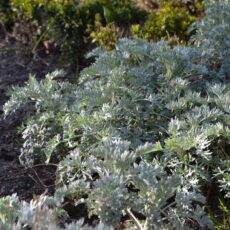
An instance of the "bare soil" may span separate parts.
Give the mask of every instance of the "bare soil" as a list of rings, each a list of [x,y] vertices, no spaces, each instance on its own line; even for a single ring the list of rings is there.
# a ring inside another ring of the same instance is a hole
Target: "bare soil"
[[[42,57],[31,55],[28,51],[28,46],[20,44],[15,40],[13,39],[7,41],[0,28],[0,197],[17,193],[21,200],[29,200],[34,196],[44,192],[52,194],[54,192],[55,174],[55,167],[41,166],[30,169],[26,169],[20,165],[18,158],[22,142],[21,136],[17,131],[22,122],[31,110],[32,109],[25,106],[14,114],[11,115],[5,118],[3,116],[3,105],[9,98],[7,95],[8,90],[15,85],[19,85],[21,86],[27,81],[30,74],[34,74],[39,79],[43,78],[47,72],[51,72],[57,68],[53,58],[49,56]]]

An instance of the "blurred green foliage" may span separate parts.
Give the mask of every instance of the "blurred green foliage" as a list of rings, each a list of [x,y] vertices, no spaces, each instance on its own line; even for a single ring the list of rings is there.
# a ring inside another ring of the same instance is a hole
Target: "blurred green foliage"
[[[215,224],[216,229],[219,230],[229,230],[230,228],[230,205],[229,201],[225,201],[224,199],[219,199],[219,205],[218,203],[219,212],[214,213],[212,209],[210,207],[209,210],[210,216],[212,220]]]
[[[190,14],[188,10],[184,6],[179,4],[175,5],[171,0],[166,3],[161,6],[163,7],[158,10],[153,11],[148,15],[148,19],[145,21],[143,25],[137,24],[132,26],[132,30],[133,34],[141,38],[155,41],[160,39],[160,38],[178,41],[185,41],[189,39],[190,33],[187,32],[189,27],[192,23],[196,21],[196,17]]]
[[[112,50],[120,37],[122,37],[122,33],[121,28],[117,26],[114,22],[111,22],[109,23],[105,26],[102,25],[102,19],[98,13],[95,18],[95,28],[90,34],[91,39],[92,37],[92,42],[97,44],[100,46],[105,46],[107,50]]]
[[[147,13],[134,5],[131,0],[122,1],[118,0],[114,1],[110,0],[84,0],[80,1],[72,0],[58,0],[54,1],[40,0],[9,0],[9,4],[13,13],[12,19],[16,22],[24,23],[22,27],[18,27],[17,32],[18,38],[27,42],[31,45],[33,53],[36,52],[38,47],[45,41],[55,46],[56,50],[60,50],[62,62],[65,59],[75,67],[76,72],[79,72],[80,64],[84,64],[85,60],[84,55],[88,51],[94,46],[91,41],[93,38],[89,35],[92,33],[98,38],[103,41],[99,42],[100,45],[112,46],[117,40],[117,37],[112,36],[106,31],[110,30],[113,33],[111,24],[116,24],[122,27],[126,27],[131,23],[138,23],[144,18]],[[101,29],[99,26],[97,19],[98,14],[101,19],[100,22]],[[101,27],[109,25],[110,29],[104,29]],[[104,39],[100,39],[101,34]],[[23,39],[26,33],[26,39]]]
[[[4,24],[8,22],[10,18],[10,0],[1,0],[0,3],[0,23]]]
[[[110,23],[114,22],[120,26],[126,26],[130,24],[137,23],[138,23],[143,20],[146,16],[146,12],[135,5],[133,0],[84,0],[83,1],[84,4],[93,3],[98,3],[103,9],[103,16],[106,22],[106,23]]]
[[[11,4],[14,14],[14,20],[18,22],[18,20],[26,22],[27,26],[29,29],[31,36],[30,42],[32,47],[32,51],[36,52],[38,47],[45,41],[53,45],[60,55],[60,61],[70,63],[76,72],[79,72],[79,65],[85,61],[84,57],[85,53],[89,50],[90,46],[88,27],[94,24],[95,16],[97,14],[103,14],[103,8],[95,1],[93,2],[83,3],[79,1],[71,0],[58,0],[54,1],[40,0],[11,0]],[[19,31],[19,33],[23,32],[25,31]]]
[[[62,62],[70,62],[77,72],[87,64],[83,55],[96,45],[104,46],[109,50],[113,48],[119,38],[124,36],[128,37],[135,36],[152,40],[166,39],[180,41],[186,41],[190,35],[187,31],[188,27],[196,20],[197,12],[202,9],[202,0],[150,0],[146,1],[140,0],[57,0],[53,1],[47,0],[3,0],[0,4],[0,18],[4,19],[4,24],[11,20],[17,24],[16,35],[19,39],[27,43],[31,46],[32,53],[36,53],[40,47],[44,48],[44,44],[50,44],[58,54]],[[148,4],[153,6],[148,10],[140,5]]]
[[[65,55],[67,59],[72,60],[75,68],[76,72],[79,72],[80,62],[83,63],[85,53],[92,47],[90,40],[88,28],[93,27],[96,14],[102,14],[103,10],[101,6],[96,2],[89,3],[80,5],[75,3],[74,1],[70,0],[60,9],[53,9],[52,16],[52,27],[50,30],[51,38],[53,38],[58,48],[60,49],[61,53]]]

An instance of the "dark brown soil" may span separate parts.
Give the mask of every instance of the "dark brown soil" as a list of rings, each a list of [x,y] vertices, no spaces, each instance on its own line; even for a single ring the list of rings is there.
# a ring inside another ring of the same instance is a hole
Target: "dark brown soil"
[[[36,194],[40,194],[46,191],[51,194],[54,192],[55,174],[55,167],[42,166],[31,169],[25,169],[19,164],[18,157],[20,153],[20,148],[22,144],[21,136],[18,134],[17,129],[25,118],[30,109],[28,106],[21,109],[14,114],[11,115],[6,118],[3,117],[3,104],[8,100],[7,91],[14,85],[23,85],[28,78],[30,74],[35,74],[38,79],[44,77],[46,73],[50,72],[56,69],[55,63],[50,56],[41,58],[37,56],[33,56],[28,52],[28,48],[24,45],[18,43],[16,40],[8,41],[6,39],[0,31],[0,197],[17,193],[21,200],[29,200]]]

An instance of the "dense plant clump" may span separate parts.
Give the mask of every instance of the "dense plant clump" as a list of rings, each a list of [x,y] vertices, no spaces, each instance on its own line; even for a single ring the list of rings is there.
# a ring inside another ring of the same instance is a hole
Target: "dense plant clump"
[[[1,212],[0,217],[0,229],[5,230],[32,229],[52,229],[59,230],[63,229],[57,224],[60,224],[60,218],[67,219],[67,215],[64,211],[59,208],[61,202],[57,202],[53,197],[49,197],[44,195],[38,197],[29,203],[23,201],[19,201],[18,196],[14,195],[10,197],[8,196],[1,199],[0,204]],[[82,220],[69,224],[65,224],[65,230],[74,230],[78,229],[87,230],[94,230],[92,229],[101,230],[111,230],[111,228],[103,225],[104,224],[99,224],[97,227],[93,228],[86,226]]]
[[[207,11],[206,18],[196,25],[197,33],[192,38],[190,46],[172,46],[166,41],[154,43],[139,39],[121,39],[112,51],[108,51],[99,47],[87,55],[96,58],[95,63],[82,71],[78,84],[60,81],[63,72],[57,71],[47,75],[45,79],[39,82],[31,76],[25,87],[14,87],[9,101],[4,106],[5,115],[13,112],[25,103],[33,103],[35,107],[35,114],[27,120],[22,129],[24,142],[20,157],[21,162],[26,168],[41,163],[57,163],[57,182],[56,191],[53,197],[42,196],[31,203],[19,202],[15,195],[0,199],[0,226],[5,229],[32,227],[37,223],[47,229],[51,223],[58,230],[60,216],[68,220],[68,215],[60,210],[66,198],[77,205],[84,203],[88,207],[88,216],[95,215],[99,217],[101,224],[96,227],[100,229],[112,229],[117,228],[124,217],[130,219],[127,229],[194,229],[199,228],[218,229],[228,229],[229,225],[230,172],[229,147],[230,128],[229,107],[230,94],[228,57],[230,52],[229,33],[230,22],[228,14],[230,7],[230,0],[213,0],[207,2]],[[214,186],[218,192],[223,217],[217,218],[209,202],[211,194],[207,190],[211,190]],[[91,229],[80,221],[67,225],[65,229]]]
[[[175,38],[184,41],[189,37],[189,34],[186,34],[188,28],[196,19],[195,17],[190,15],[188,11],[185,8],[181,7],[174,7],[172,3],[169,4],[165,5],[161,11],[159,12],[154,12],[150,14],[147,20],[144,24],[145,25],[134,25],[132,28],[133,33],[137,35],[142,38],[154,40],[158,40],[159,36],[165,39],[169,38],[173,38],[174,35],[178,37]]]

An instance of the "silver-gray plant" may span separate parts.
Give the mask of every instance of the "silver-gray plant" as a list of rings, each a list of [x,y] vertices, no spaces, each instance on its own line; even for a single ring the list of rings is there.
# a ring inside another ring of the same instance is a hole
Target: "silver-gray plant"
[[[47,162],[58,161],[57,179],[58,185],[53,200],[55,204],[52,209],[42,205],[40,212],[45,211],[55,217],[55,209],[67,197],[77,204],[86,203],[90,215],[95,214],[100,218],[101,224],[97,229],[108,229],[117,227],[124,216],[131,218],[130,229],[192,229],[194,225],[214,229],[214,225],[205,211],[206,198],[201,186],[216,182],[221,193],[228,199],[230,190],[229,157],[230,119],[230,87],[229,83],[230,69],[229,65],[230,43],[230,22],[229,18],[230,0],[209,0],[207,4],[207,18],[197,25],[197,32],[193,39],[193,45],[183,47],[179,46],[171,47],[165,42],[152,43],[142,40],[121,39],[115,49],[109,52],[99,48],[88,54],[96,58],[95,63],[83,70],[78,84],[70,84],[56,79],[58,72],[51,73],[40,83],[32,76],[26,86],[13,88],[10,100],[4,106],[6,116],[24,103],[33,102],[37,111],[24,125],[23,133],[24,143],[20,157],[21,163],[28,167],[39,162]],[[15,226],[24,223],[32,227],[34,223],[23,217],[31,210],[31,216],[36,216],[33,203],[24,205],[24,209],[19,208],[19,203],[16,196],[0,199],[0,204],[6,208],[0,210],[0,225],[5,226]],[[79,222],[66,226],[67,229],[90,229]],[[46,230],[46,217],[43,222]],[[59,223],[54,221],[56,229]]]

